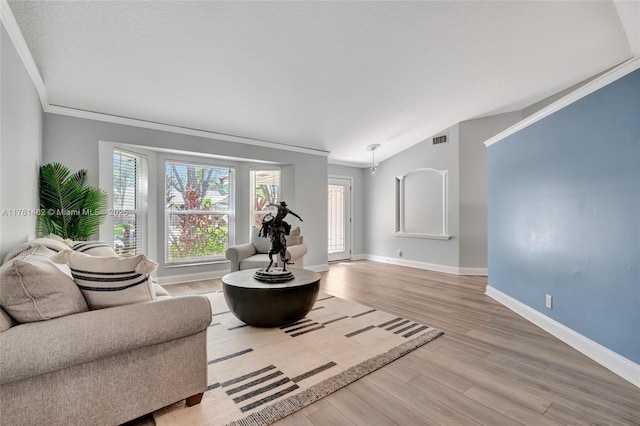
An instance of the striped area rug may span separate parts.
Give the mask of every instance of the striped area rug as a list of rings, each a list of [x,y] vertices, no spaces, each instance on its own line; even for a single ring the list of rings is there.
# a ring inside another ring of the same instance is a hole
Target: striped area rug
[[[153,413],[157,425],[214,425],[253,426],[269,424],[314,402],[440,336],[442,331],[384,312],[321,293],[311,312],[303,319],[289,325],[277,328],[257,328],[246,325],[229,312],[222,292],[206,294],[212,304],[213,320],[208,331],[209,385],[201,403],[188,409],[183,401]]]

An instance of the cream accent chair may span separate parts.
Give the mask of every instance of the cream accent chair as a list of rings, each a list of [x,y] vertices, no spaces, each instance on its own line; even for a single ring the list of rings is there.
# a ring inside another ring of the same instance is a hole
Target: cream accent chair
[[[269,238],[259,237],[259,228],[253,227],[251,231],[251,239],[249,243],[239,245],[228,248],[225,254],[231,265],[231,272],[248,269],[257,268],[266,268],[269,264],[268,252],[270,247],[270,242]],[[286,235],[287,243],[287,255],[292,268],[303,268],[303,256],[307,253],[308,249],[306,245],[303,241],[303,237],[300,233],[300,228],[296,227],[290,231],[290,235]],[[282,267],[283,263],[279,255],[274,255],[274,267]]]

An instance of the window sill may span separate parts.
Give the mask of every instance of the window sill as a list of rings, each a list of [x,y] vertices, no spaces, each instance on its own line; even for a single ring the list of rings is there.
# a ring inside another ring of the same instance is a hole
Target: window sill
[[[180,268],[184,267],[201,266],[230,263],[229,262],[229,260],[224,259],[226,260],[215,260],[199,262],[187,263],[178,263],[180,264],[173,263],[169,264],[165,264],[165,269]]]
[[[452,236],[447,234],[423,234],[411,233],[399,232],[395,232],[395,235],[399,237],[412,238],[430,239],[443,240],[448,240],[452,238]]]

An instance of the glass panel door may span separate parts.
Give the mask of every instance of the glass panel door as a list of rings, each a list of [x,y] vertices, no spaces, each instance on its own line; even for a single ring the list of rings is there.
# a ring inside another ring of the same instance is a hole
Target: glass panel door
[[[328,187],[328,260],[331,261],[350,259],[351,253],[351,180],[343,178],[329,178]]]

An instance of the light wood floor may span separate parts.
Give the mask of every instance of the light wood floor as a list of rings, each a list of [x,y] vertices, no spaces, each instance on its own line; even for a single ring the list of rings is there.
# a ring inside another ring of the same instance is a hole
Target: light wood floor
[[[487,278],[457,276],[368,261],[357,261],[332,264],[329,272],[323,273],[322,284],[324,292],[421,322],[445,331],[444,335],[394,362],[315,403],[279,421],[276,425],[462,425],[640,425],[640,389],[634,386],[484,295]],[[165,287],[173,295],[202,292],[221,288],[220,279]]]

